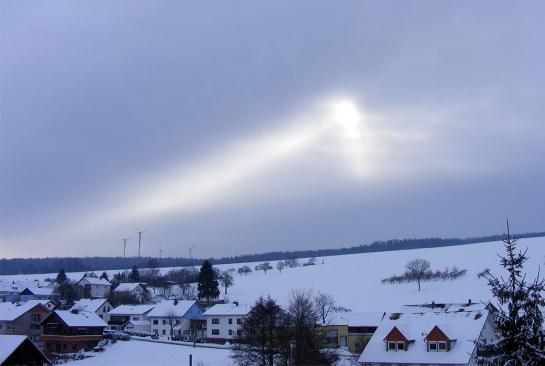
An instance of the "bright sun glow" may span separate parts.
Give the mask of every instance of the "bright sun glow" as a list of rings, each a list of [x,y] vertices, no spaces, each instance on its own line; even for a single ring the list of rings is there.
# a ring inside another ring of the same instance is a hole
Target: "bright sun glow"
[[[360,138],[361,136],[360,128],[361,116],[358,110],[354,104],[348,101],[343,101],[335,104],[333,108],[333,114],[334,122],[338,124],[341,128],[345,137],[349,139],[355,140]]]

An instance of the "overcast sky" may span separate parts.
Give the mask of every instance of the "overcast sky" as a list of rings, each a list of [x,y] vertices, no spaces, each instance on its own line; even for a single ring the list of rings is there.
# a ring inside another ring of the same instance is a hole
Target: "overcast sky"
[[[390,238],[463,237],[502,233],[508,215],[516,232],[545,231],[545,2],[451,1],[141,1],[43,1],[1,0],[0,256],[122,255],[122,238],[129,237],[127,255],[137,254],[135,225],[144,229],[142,255],[158,255],[160,245],[166,255],[185,256],[192,244],[194,257],[220,256],[267,251],[341,247]]]

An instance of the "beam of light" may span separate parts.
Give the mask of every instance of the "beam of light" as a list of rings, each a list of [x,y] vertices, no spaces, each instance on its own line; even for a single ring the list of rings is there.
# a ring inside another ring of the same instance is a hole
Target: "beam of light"
[[[143,187],[121,194],[119,202],[109,202],[100,210],[67,219],[75,224],[70,229],[62,227],[62,233],[58,237],[86,235],[107,228],[120,227],[160,217],[171,212],[187,212],[217,205],[242,193],[253,177],[264,174],[272,168],[285,162],[314,146],[327,144],[330,152],[335,159],[340,159],[346,163],[352,176],[358,178],[366,177],[369,173],[366,154],[365,142],[369,142],[370,132],[364,129],[364,116],[353,102],[341,100],[323,104],[317,113],[309,112],[306,116],[293,119],[290,128],[239,141],[233,144],[217,150],[208,157],[155,176]]]

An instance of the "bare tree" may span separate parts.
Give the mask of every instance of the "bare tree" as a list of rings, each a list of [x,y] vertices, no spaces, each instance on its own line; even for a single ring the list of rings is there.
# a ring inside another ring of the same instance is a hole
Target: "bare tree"
[[[316,311],[319,317],[322,322],[322,324],[326,324],[327,318],[330,312],[334,311],[335,303],[334,299],[331,295],[318,292],[314,299],[314,303]]]
[[[418,291],[422,290],[421,289],[421,282],[429,275],[431,271],[431,267],[430,262],[421,258],[417,258],[412,260],[406,264],[406,273],[409,279],[418,283]]]
[[[169,309],[166,315],[167,317],[167,323],[169,324],[170,328],[170,337],[172,338],[174,334],[174,327],[177,323],[177,314],[175,310],[176,309]],[[174,305],[177,305],[177,300],[174,300]]]
[[[245,265],[241,267],[240,267],[237,272],[241,275],[244,274],[246,277],[250,272],[251,274],[252,270],[249,266]]]
[[[283,261],[278,261],[276,267],[281,274],[282,271],[285,267],[285,265]]]
[[[261,270],[263,270],[266,275],[267,270],[269,270],[273,269],[273,268],[268,261],[261,264]]]
[[[225,294],[227,294],[227,289],[234,284],[234,280],[233,277],[229,271],[223,271],[219,279],[221,284],[224,288],[225,290]]]

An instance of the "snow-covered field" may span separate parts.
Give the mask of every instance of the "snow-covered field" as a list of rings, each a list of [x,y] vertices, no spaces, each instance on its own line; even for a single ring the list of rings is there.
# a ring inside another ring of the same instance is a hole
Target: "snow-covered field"
[[[189,355],[193,355],[193,366],[228,366],[233,365],[229,357],[229,350],[225,349],[218,349],[204,348],[147,342],[133,340],[125,342],[120,341],[106,349],[106,351],[99,353],[92,353],[95,357],[89,358],[79,361],[73,361],[68,364],[78,366],[118,366],[125,365],[138,366],[140,365],[145,366],[158,365],[162,366],[177,365],[189,365]]]
[[[490,299],[490,293],[484,281],[477,278],[477,274],[488,267],[492,273],[502,275],[502,271],[497,254],[503,252],[503,242],[491,242],[476,244],[439,248],[357,254],[317,258],[317,265],[284,269],[281,274],[276,270],[276,262],[271,262],[274,268],[266,274],[254,271],[247,276],[234,274],[235,285],[228,289],[228,299],[242,303],[253,304],[258,297],[270,295],[283,305],[287,304],[291,290],[310,289],[333,295],[338,305],[349,308],[353,311],[396,311],[401,305],[431,302],[445,302],[484,301]],[[430,261],[433,270],[441,270],[455,266],[467,270],[466,276],[455,281],[424,283],[419,293],[415,284],[381,285],[381,279],[396,274],[401,274],[407,261],[416,258],[423,258]],[[521,239],[518,243],[520,249],[528,248],[529,260],[526,265],[529,276],[535,276],[539,266],[545,263],[545,238]],[[1,276],[0,280],[45,278],[55,277],[56,273],[47,275],[31,275]],[[219,269],[237,268],[246,264],[253,268],[256,263],[218,265]],[[78,280],[83,273],[68,273],[71,279]],[[162,273],[167,271],[171,268],[163,268]],[[107,271],[111,274],[119,271]]]
[[[275,269],[266,274],[255,271],[247,276],[234,275],[235,284],[228,289],[229,300],[252,305],[258,297],[270,295],[282,305],[287,305],[292,290],[303,289],[310,289],[315,292],[319,291],[333,295],[338,305],[349,308],[353,311],[397,311],[401,305],[422,303],[439,302],[487,301],[492,297],[483,279],[477,279],[477,274],[487,268],[497,275],[505,274],[499,264],[498,254],[503,252],[503,242],[493,242],[441,248],[359,254],[317,258],[316,265],[284,269],[280,274],[276,269],[276,262],[270,262]],[[195,348],[137,341],[117,343],[103,353],[82,361],[77,361],[77,365],[159,365],[188,364],[189,354],[193,354],[193,365],[230,365],[229,351],[224,349]],[[466,276],[455,281],[423,283],[420,293],[416,284],[382,285],[381,279],[403,272],[406,262],[415,258],[423,258],[431,262],[432,270],[441,270],[455,266],[467,270]],[[545,263],[545,237],[519,240],[519,249],[528,248],[529,260],[526,264],[527,273],[532,279],[537,273],[538,267]],[[56,274],[48,275],[33,275],[1,276],[0,280],[42,279]],[[246,264],[253,268],[257,263],[219,265],[219,269],[237,268]],[[76,280],[81,277],[83,273],[68,273],[69,278]],[[164,268],[161,272],[166,272],[170,268]],[[119,271],[108,271],[110,275]]]

